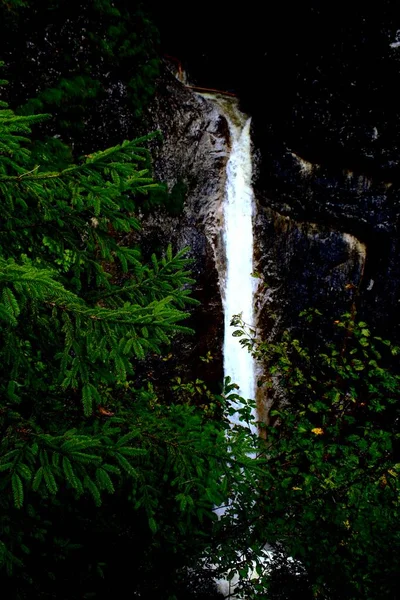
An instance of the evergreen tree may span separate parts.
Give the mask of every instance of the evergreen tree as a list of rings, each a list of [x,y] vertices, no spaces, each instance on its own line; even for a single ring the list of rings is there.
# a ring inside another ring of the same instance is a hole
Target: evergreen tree
[[[132,579],[132,570],[136,575],[131,587],[145,597],[156,594],[166,598],[179,570],[206,545],[215,516],[212,509],[224,501],[233,472],[227,475],[227,462],[234,460],[233,447],[246,463],[247,438],[241,431],[227,435],[225,422],[217,422],[194,406],[183,386],[172,387],[167,403],[161,403],[151,385],[137,385],[137,372],[146,368],[146,355],[161,354],[176,332],[190,332],[182,323],[190,305],[190,279],[184,250],[174,255],[170,247],[160,260],[153,254],[150,265],[142,262],[140,248],[133,243],[139,224],[135,216],[140,200],[154,185],[148,171],[149,158],[142,138],[91,154],[59,171],[51,168],[51,151],[43,144],[43,164],[35,163],[29,147],[31,128],[48,116],[18,116],[1,101],[0,112],[0,194],[2,213],[0,236],[0,325],[1,338],[0,405],[0,565],[9,578],[15,576],[11,597],[70,598],[103,597]],[[107,584],[93,592],[96,572],[105,575]],[[161,563],[167,564],[171,572],[162,572]]]

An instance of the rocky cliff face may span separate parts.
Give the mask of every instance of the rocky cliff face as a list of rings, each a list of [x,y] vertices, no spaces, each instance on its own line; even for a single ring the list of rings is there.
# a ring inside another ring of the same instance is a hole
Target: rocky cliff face
[[[229,133],[226,121],[218,108],[183,85],[165,68],[159,80],[156,95],[146,114],[146,130],[161,131],[162,140],[153,142],[151,148],[155,176],[161,181],[166,182],[170,191],[178,184],[183,184],[186,191],[181,214],[172,217],[165,209],[144,218],[142,237],[153,248],[171,242],[176,250],[189,246],[189,256],[193,259],[192,270],[196,282],[193,295],[202,303],[192,311],[189,325],[196,331],[193,338],[184,337],[177,340],[172,353],[177,358],[165,363],[166,376],[181,364],[181,372],[176,374],[183,375],[189,379],[198,377],[204,380],[215,390],[221,385],[223,375],[222,364],[223,317],[216,261],[222,242],[221,204],[225,185],[225,170],[229,149]],[[198,359],[209,351],[213,357],[212,363],[204,363]]]
[[[253,117],[253,138],[258,158],[258,167],[254,180],[260,210],[257,220],[258,256],[265,280],[275,290],[268,295],[295,312],[305,304],[319,304],[336,313],[346,309],[350,293],[343,292],[343,284],[353,284],[359,291],[357,304],[360,315],[399,340],[400,332],[397,311],[400,288],[398,225],[400,187],[400,108],[397,91],[400,75],[400,24],[398,6],[394,0],[384,0],[379,4],[348,5],[345,10],[313,0],[289,7],[275,3],[261,9],[259,3],[246,3],[239,20],[236,13],[207,3],[198,20],[182,32],[176,12],[166,9],[160,26],[165,38],[165,50],[181,57],[198,85],[234,90],[242,100],[244,110]],[[327,271],[338,261],[348,262],[353,256],[355,265],[336,282],[336,293],[327,282]],[[284,217],[286,229],[278,234],[280,219]],[[358,241],[350,245],[345,241],[350,234]],[[358,258],[354,256],[354,247],[364,248]],[[236,44],[234,40],[242,40],[247,33],[246,43]]]
[[[399,238],[400,193],[396,179],[383,178],[383,169],[367,174],[361,170],[349,171],[345,166],[346,162],[336,165],[325,163],[321,155],[321,164],[307,162],[284,144],[265,144],[258,153],[258,164],[254,180],[258,205],[256,228],[258,269],[266,286],[258,298],[259,322],[264,337],[273,339],[285,328],[296,328],[300,311],[311,307],[320,309],[326,316],[325,324],[356,308],[359,318],[371,324],[378,333],[399,342],[400,328],[398,314],[400,295]],[[263,419],[268,420],[268,411],[278,398],[271,393],[267,399],[260,394],[258,404]]]
[[[392,144],[386,153],[382,148],[373,155],[374,168],[368,163],[365,142],[368,125],[359,124],[359,153],[366,161],[354,161],[354,169],[350,170],[347,154],[338,153],[335,162],[326,157],[326,144],[321,145],[321,160],[307,160],[298,153],[295,139],[290,146],[279,137],[277,129],[270,126],[271,138],[267,136],[268,122],[272,122],[272,115],[264,115],[262,123],[259,112],[253,122],[255,166],[254,185],[257,202],[255,225],[257,269],[262,277],[256,301],[260,328],[264,337],[273,336],[284,328],[296,326],[299,311],[313,307],[325,312],[332,321],[355,304],[360,317],[377,327],[382,333],[399,340],[400,328],[397,312],[400,292],[399,240],[398,236],[400,197],[393,160],[388,167],[388,157],[396,150]],[[194,340],[180,342],[185,364],[198,364],[198,357],[209,351],[218,357],[212,367],[194,374],[215,382],[222,379],[221,349],[223,330],[223,316],[216,263],[221,247],[221,204],[225,183],[225,169],[229,147],[229,136],[226,122],[219,109],[185,87],[166,71],[160,80],[157,95],[148,112],[146,127],[162,130],[164,141],[153,145],[155,174],[172,189],[181,180],[187,185],[187,192],[182,215],[174,217],[162,213],[145,219],[144,235],[150,239],[171,239],[177,249],[189,244],[194,262],[194,274],[197,280],[196,294],[203,304],[191,316],[196,333]],[[317,139],[305,156],[318,157]],[[368,139],[373,148],[377,133],[373,128]],[[356,133],[351,140],[352,157],[356,155]],[[344,133],[337,130],[336,135],[345,147]],[[306,104],[301,108],[307,118],[311,118]],[[261,122],[262,140],[258,129]]]
[[[272,288],[267,298],[272,306],[276,303],[285,305],[283,320],[295,318],[299,310],[310,306],[326,309],[334,319],[347,309],[357,294],[356,304],[360,316],[380,329],[398,338],[400,333],[397,315],[400,290],[400,274],[398,262],[398,236],[400,197],[395,184],[338,168],[334,169],[306,162],[287,149],[278,155],[268,157],[269,178],[263,173],[262,178],[255,181],[260,208],[257,220],[258,252],[260,267],[266,281]]]

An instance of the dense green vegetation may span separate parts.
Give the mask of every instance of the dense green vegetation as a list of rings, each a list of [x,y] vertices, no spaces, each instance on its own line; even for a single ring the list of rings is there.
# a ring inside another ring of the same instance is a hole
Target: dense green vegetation
[[[0,458],[1,484],[1,565],[11,579],[15,575],[13,597],[87,597],[96,592],[96,574],[108,575],[110,563],[115,565],[111,584],[97,588],[99,598],[128,583],[145,598],[161,592],[167,596],[176,579],[175,568],[193,564],[193,556],[201,551],[215,516],[211,509],[226,500],[232,474],[226,472],[228,462],[238,459],[246,464],[247,439],[240,431],[226,435],[226,423],[208,419],[205,413],[190,405],[190,393],[172,384],[167,404],[161,404],[152,385],[135,385],[139,362],[144,365],[147,354],[161,354],[176,332],[190,332],[182,323],[192,302],[188,287],[191,283],[183,250],[174,256],[170,248],[160,260],[153,254],[151,264],[141,262],[140,248],[123,244],[138,224],[134,214],[141,197],[154,186],[145,168],[146,152],[143,138],[92,154],[58,172],[34,163],[28,147],[30,128],[44,116],[18,117],[3,102],[0,111],[1,154],[0,159],[0,189],[2,204],[2,221],[0,253],[1,318],[1,435]],[[167,582],[160,570],[160,552],[167,553]],[[134,563],[122,573],[116,558]],[[68,577],[73,564],[74,582]]]
[[[274,598],[291,598],[298,585],[302,584],[310,597],[336,599],[377,598],[396,598],[399,581],[398,556],[400,542],[399,519],[400,466],[398,421],[399,417],[400,379],[397,358],[400,348],[372,333],[365,322],[356,320],[354,304],[353,311],[332,322],[331,342],[326,342],[326,329],[320,311],[304,311],[298,337],[286,331],[276,344],[254,339],[239,316],[233,319],[233,325],[241,327],[234,332],[264,365],[265,377],[259,384],[281,397],[278,407],[270,412],[270,423],[263,426],[263,436],[266,441],[267,464],[262,479],[263,494],[258,503],[260,528],[265,540],[279,549],[279,560],[271,584],[276,585]],[[289,556],[300,562],[297,567],[292,566]],[[268,590],[269,575],[265,582]]]
[[[159,63],[156,46],[157,33],[140,5],[122,0],[73,3],[60,0],[0,2],[0,51],[10,83],[2,88],[0,108],[0,354],[0,577],[8,598],[103,598],[133,596],[164,599],[213,598],[213,577],[240,578],[236,593],[245,598],[350,600],[396,598],[398,583],[399,519],[398,348],[357,320],[355,306],[343,317],[326,316],[321,328],[317,311],[305,312],[296,335],[291,331],[266,344],[236,316],[232,323],[246,351],[252,351],[266,373],[259,386],[279,400],[269,423],[260,425],[260,440],[247,429],[252,405],[235,395],[236,386],[228,379],[221,395],[212,394],[200,379],[188,382],[160,368],[162,380],[149,384],[148,371],[168,362],[173,337],[192,333],[185,323],[195,302],[191,297],[192,278],[185,250],[143,258],[138,212],[166,202],[169,213],[179,218],[184,202],[186,187],[180,179],[170,192],[152,180],[150,156],[146,146],[152,135],[129,141],[152,94]],[[229,416],[239,406],[243,426],[229,427]],[[218,519],[212,509],[225,506]],[[211,361],[210,354],[197,360]]]

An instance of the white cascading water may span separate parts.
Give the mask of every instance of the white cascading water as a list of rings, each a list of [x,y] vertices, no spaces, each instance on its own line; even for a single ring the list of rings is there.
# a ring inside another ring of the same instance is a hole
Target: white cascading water
[[[255,280],[253,276],[253,227],[254,197],[251,184],[252,178],[252,162],[250,128],[251,120],[238,111],[237,105],[232,103],[230,107],[230,116],[225,112],[231,134],[231,150],[226,171],[227,176],[223,209],[225,261],[226,265],[223,294],[224,318],[224,375],[229,376],[239,387],[238,394],[246,399],[255,399],[256,383],[255,362],[250,353],[239,344],[240,337],[232,337],[234,329],[230,324],[232,316],[241,313],[244,321],[249,327],[254,327],[254,297],[256,289]],[[237,576],[233,580],[221,579],[217,581],[217,590],[226,597],[235,598],[234,590],[237,584]],[[231,417],[232,423],[240,423],[237,416]]]
[[[227,167],[227,180],[223,207],[224,223],[224,239],[226,268],[223,293],[224,315],[224,374],[229,376],[239,387],[238,393],[245,399],[254,399],[256,390],[256,375],[254,359],[248,351],[242,348],[239,342],[240,338],[231,336],[234,330],[230,324],[233,315],[240,314],[247,325],[254,328],[254,299],[256,288],[256,281],[253,275],[253,227],[254,197],[251,184],[252,176],[252,163],[250,129],[251,120],[241,113],[235,104],[230,103],[232,118],[225,114],[228,120],[231,137],[231,152]]]
[[[245,399],[256,399],[256,364],[250,353],[240,345],[240,337],[233,337],[234,328],[230,325],[233,315],[241,314],[247,326],[255,328],[254,300],[258,282],[254,276],[253,256],[254,252],[253,235],[254,197],[252,186],[252,162],[250,128],[251,120],[239,111],[236,99],[228,99],[219,95],[201,94],[219,105],[229,125],[231,148],[226,170],[226,183],[223,204],[223,239],[224,255],[220,264],[220,282],[224,313],[224,374],[240,387],[236,392]],[[234,593],[238,580],[236,576],[230,580],[223,578],[216,580],[217,589],[224,597],[232,600],[236,597]],[[215,509],[216,514],[220,516],[225,512],[224,506]],[[239,424],[238,415],[230,418],[232,424]],[[252,432],[257,432],[256,425],[250,425]]]
[[[254,359],[240,344],[240,337],[233,337],[234,328],[230,325],[233,315],[241,314],[244,321],[249,327],[254,328],[254,300],[258,282],[252,275],[254,270],[253,263],[254,246],[253,239],[254,196],[252,186],[252,161],[250,128],[251,120],[239,110],[237,99],[217,94],[203,93],[199,95],[218,105],[229,126],[231,150],[227,164],[225,193],[222,205],[223,219],[223,256],[217,258],[224,313],[224,343],[223,347],[224,365],[224,377],[229,376],[239,387],[237,393],[246,399],[256,399],[256,367]],[[238,417],[231,419],[233,423],[238,423]]]

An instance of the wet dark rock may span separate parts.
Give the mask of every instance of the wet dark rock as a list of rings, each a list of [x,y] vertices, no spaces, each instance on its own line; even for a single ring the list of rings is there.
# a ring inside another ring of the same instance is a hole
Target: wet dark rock
[[[400,199],[397,183],[371,179],[362,174],[353,173],[342,169],[330,169],[325,166],[308,163],[293,153],[286,150],[279,155],[265,159],[269,166],[269,178],[260,166],[257,173],[263,173],[255,182],[257,197],[262,207],[258,221],[258,231],[260,264],[265,265],[271,247],[280,247],[277,269],[280,280],[285,279],[285,293],[288,297],[291,289],[296,299],[295,303],[286,300],[293,311],[306,305],[318,307],[322,303],[330,314],[339,316],[341,311],[348,310],[352,298],[346,295],[345,286],[350,283],[357,287],[358,293],[356,305],[360,316],[374,325],[381,331],[398,337],[400,333],[397,316],[400,282],[398,262],[398,236]],[[338,240],[349,239],[349,235],[356,239],[349,260],[354,262],[350,270],[341,271],[332,291],[327,283],[327,275],[335,261],[339,259]],[[271,210],[277,212],[288,220],[284,238],[271,231],[271,225],[265,225],[265,216]],[[314,241],[305,251],[305,227],[308,232],[306,238]],[[294,269],[291,255],[293,245],[296,253],[296,266]],[[310,222],[316,235],[309,237]],[[362,244],[365,256],[361,261],[360,248]],[[319,249],[318,255],[311,249],[316,244]],[[267,268],[266,277],[271,277]],[[267,242],[268,235],[273,237]]]
[[[253,117],[253,139],[256,151],[258,167],[254,178],[258,202],[297,223],[299,253],[297,269],[286,267],[283,246],[274,269],[287,277],[286,294],[301,288],[300,298],[313,304],[324,301],[328,310],[340,310],[344,305],[325,291],[326,268],[330,268],[330,257],[326,255],[327,264],[301,249],[304,225],[312,223],[327,236],[324,247],[330,247],[343,234],[352,235],[366,246],[366,260],[357,302],[359,315],[400,340],[400,329],[397,315],[400,286],[398,247],[400,164],[400,108],[397,91],[400,74],[400,15],[397,1],[385,0],[378,4],[348,4],[345,10],[338,10],[335,5],[309,0],[296,5],[274,3],[266,7],[251,1],[242,13],[215,8],[206,2],[202,13],[190,29],[178,33],[180,8],[168,7],[159,22],[165,50],[180,58],[197,84],[235,91],[241,99],[244,110]],[[267,225],[263,234],[259,219],[257,227],[259,239],[258,257],[281,242]],[[266,277],[272,278],[264,256],[261,260]],[[232,44],[232,39],[243,39],[249,31],[245,43]],[[273,241],[265,242],[266,235],[274,235]],[[307,286],[315,293],[303,292]],[[337,283],[340,287],[344,282],[343,276]],[[338,289],[339,298],[343,298],[343,291]]]
[[[200,305],[192,310],[188,325],[196,331],[193,337],[179,336],[173,347],[173,359],[165,364],[165,376],[178,375],[186,379],[201,378],[213,389],[219,391],[223,377],[222,362],[223,316],[216,261],[216,254],[221,244],[220,206],[222,201],[225,183],[225,169],[228,152],[228,129],[224,118],[215,106],[180,83],[165,68],[159,80],[155,97],[145,115],[145,129],[162,132],[162,138],[151,142],[151,151],[155,176],[160,180],[167,183],[169,191],[180,181],[185,184],[186,190],[182,213],[172,217],[165,208],[143,218],[142,223],[141,243],[152,248],[158,245],[160,249],[170,242],[176,251],[189,246],[189,256],[193,261],[191,268],[195,281],[193,296],[200,301]],[[205,356],[208,351],[214,357],[211,363],[201,362],[198,357]]]
[[[354,297],[354,289],[358,289],[363,277],[365,265],[365,246],[353,236],[333,230],[326,226],[304,221],[297,221],[270,208],[260,207],[257,217],[255,231],[257,241],[256,256],[259,271],[263,276],[257,300],[259,319],[265,331],[269,332],[279,324],[279,328],[291,327],[298,319],[299,311],[312,307],[324,311],[329,311],[330,315],[339,315],[348,308]]]

